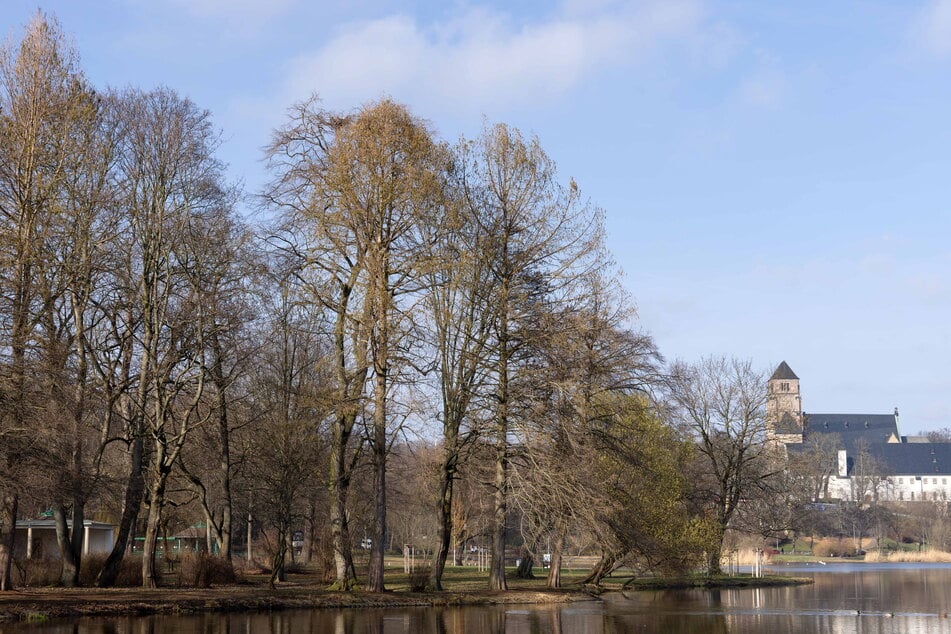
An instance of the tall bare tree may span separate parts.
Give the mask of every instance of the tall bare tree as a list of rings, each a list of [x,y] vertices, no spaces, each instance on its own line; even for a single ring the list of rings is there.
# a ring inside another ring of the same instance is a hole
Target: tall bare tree
[[[519,364],[529,347],[533,312],[531,305],[545,295],[545,301],[556,301],[564,292],[566,286],[592,265],[591,258],[603,240],[598,214],[581,200],[579,192],[573,181],[568,188],[558,185],[554,165],[535,138],[526,140],[516,129],[501,124],[486,128],[478,139],[466,145],[458,158],[459,167],[463,172],[462,203],[469,207],[487,238],[484,248],[490,257],[489,284],[491,291],[486,308],[492,315],[492,346],[487,356],[493,364],[490,388],[492,392],[491,437],[495,446],[494,509],[489,588],[505,590],[505,549],[509,486],[510,449],[517,430],[516,423],[529,412],[522,407],[529,401],[517,398]]]
[[[490,261],[486,248],[491,239],[479,223],[472,206],[461,204],[462,183],[454,182],[447,192],[447,216],[436,219],[438,223],[426,223],[430,264],[425,276],[424,305],[427,310],[432,352],[435,357],[442,436],[436,507],[438,535],[429,584],[435,590],[442,590],[442,578],[454,535],[454,485],[468,450],[483,431],[484,390],[490,365],[488,355],[492,340],[493,313],[487,309],[491,295]],[[451,170],[451,181],[466,175]]]
[[[270,583],[285,580],[285,567],[294,524],[302,521],[304,489],[318,485],[323,479],[318,477],[318,459],[326,453],[323,449],[322,423],[327,419],[330,359],[326,351],[328,342],[323,335],[322,314],[310,304],[293,279],[277,280],[275,296],[266,300],[270,316],[266,339],[257,354],[252,387],[257,417],[256,428],[258,436],[267,438],[268,442],[256,443],[251,453],[249,474],[257,497],[261,499],[259,515],[266,518],[276,530],[273,552]]]
[[[155,550],[168,479],[191,430],[208,418],[207,409],[202,409],[209,363],[207,337],[211,322],[208,279],[220,256],[212,237],[228,210],[220,163],[212,156],[218,142],[208,114],[166,88],[146,93],[130,91],[123,104],[126,128],[121,149],[122,193],[128,214],[128,235],[136,315],[137,382],[132,414],[140,423],[131,425],[145,435],[151,448],[145,493],[148,511],[143,559],[143,584],[156,586]]]
[[[77,57],[55,21],[38,12],[26,29],[20,43],[10,43],[0,48],[0,224],[0,297],[3,303],[4,392],[0,414],[0,433],[5,441],[1,468],[8,473],[26,460],[24,431],[35,426],[30,423],[32,407],[27,398],[27,378],[32,345],[39,318],[41,294],[37,284],[58,214],[63,214],[67,176],[81,150],[83,135],[75,133],[94,113],[93,97],[78,67]],[[19,493],[10,478],[5,478],[0,495],[0,591],[11,588],[10,567]]]
[[[316,265],[329,280],[315,286],[320,302],[335,314],[335,336],[338,359],[338,421],[332,451],[337,491],[333,521],[340,525],[346,512],[341,503],[341,459],[360,410],[368,412],[368,438],[374,470],[374,536],[368,582],[370,590],[384,590],[383,563],[386,529],[386,455],[390,442],[392,395],[396,378],[410,367],[399,358],[408,330],[399,297],[416,291],[423,252],[419,244],[419,224],[422,217],[440,212],[441,156],[425,125],[410,114],[404,106],[385,100],[368,105],[352,117],[339,117],[320,111],[315,100],[298,106],[293,123],[277,133],[270,155],[279,177],[269,194],[270,199],[311,221],[315,236],[307,254],[308,265]],[[349,586],[343,529],[335,527],[335,548],[339,553],[338,584]],[[371,399],[360,403],[367,379]]]
[[[61,583],[69,587],[79,584],[86,505],[101,476],[103,453],[110,437],[110,420],[96,397],[96,392],[91,328],[104,317],[99,302],[102,287],[108,287],[110,258],[102,254],[109,252],[115,235],[113,172],[117,136],[111,100],[90,99],[86,119],[72,131],[79,143],[70,158],[59,217],[53,232],[53,247],[46,255],[48,273],[38,277],[44,308],[40,316],[42,335],[38,343],[44,361],[48,399],[45,414],[52,436],[46,443],[50,464],[47,472],[54,478],[47,497],[52,507],[63,565]]]
[[[226,213],[220,213],[204,234],[199,250],[216,255],[205,265],[203,300],[208,310],[207,331],[204,337],[208,361],[203,370],[207,375],[208,407],[213,423],[199,430],[201,442],[194,442],[195,450],[189,457],[187,450],[179,455],[179,463],[198,499],[211,537],[217,545],[217,554],[230,563],[232,555],[234,450],[232,436],[235,430],[247,426],[253,414],[246,401],[250,399],[248,377],[257,347],[251,340],[255,335],[251,327],[257,316],[251,292],[252,282],[259,277],[249,229]],[[210,454],[217,457],[213,467],[208,469],[207,458]]]

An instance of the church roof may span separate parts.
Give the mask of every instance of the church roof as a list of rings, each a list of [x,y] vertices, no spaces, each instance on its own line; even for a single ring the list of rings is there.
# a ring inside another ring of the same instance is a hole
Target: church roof
[[[899,437],[896,418],[893,414],[811,414],[803,414],[805,433],[807,437],[811,434],[835,434],[839,437],[841,448],[847,449],[850,454],[861,445],[869,445],[887,443],[890,436]]]
[[[798,380],[799,378],[791,369],[785,361],[782,361],[770,378],[770,380],[775,380],[779,379],[784,380]]]

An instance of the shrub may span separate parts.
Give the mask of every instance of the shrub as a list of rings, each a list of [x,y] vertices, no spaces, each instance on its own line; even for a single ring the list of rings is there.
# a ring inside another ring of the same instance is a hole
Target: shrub
[[[212,556],[204,551],[182,553],[179,571],[179,586],[207,588],[214,584],[234,583],[236,578],[232,565],[224,558]]]
[[[15,586],[22,586],[35,587],[59,585],[61,570],[61,560],[31,558],[33,559],[13,559],[13,582]]]
[[[851,539],[839,539],[823,538],[816,541],[813,547],[813,555],[819,557],[837,557],[854,556],[858,554],[858,550],[855,540]]]
[[[141,575],[142,561],[141,556],[135,556],[126,554],[123,558],[115,584],[118,587],[135,587],[143,585]],[[80,583],[84,586],[93,586],[108,557],[106,553],[95,553],[84,556],[80,573]]]
[[[412,592],[422,592],[426,590],[429,580],[431,568],[427,565],[417,567],[409,573],[408,580],[409,590]]]

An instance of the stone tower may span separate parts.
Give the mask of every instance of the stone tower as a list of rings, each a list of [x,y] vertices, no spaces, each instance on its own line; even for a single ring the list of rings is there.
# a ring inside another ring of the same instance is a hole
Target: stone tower
[[[767,392],[767,426],[770,436],[777,441],[784,443],[801,443],[803,439],[803,422],[799,378],[784,360],[776,369],[768,381]]]

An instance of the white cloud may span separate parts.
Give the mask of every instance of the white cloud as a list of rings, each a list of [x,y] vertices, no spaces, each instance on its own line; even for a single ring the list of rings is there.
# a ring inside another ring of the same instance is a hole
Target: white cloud
[[[623,8],[606,1],[582,13],[571,3],[559,15],[536,23],[519,24],[508,14],[485,9],[471,9],[442,22],[426,24],[404,14],[340,26],[326,43],[317,51],[300,56],[290,64],[287,91],[292,101],[317,90],[331,106],[354,105],[384,93],[416,103],[423,101],[473,112],[489,112],[499,107],[540,103],[562,95],[577,87],[586,77],[606,69],[644,63],[665,44],[682,42],[694,33],[703,15],[695,0],[660,0]]]
[[[913,22],[911,32],[915,45],[930,54],[942,58],[951,57],[951,0],[934,0],[926,5],[918,14]]]

